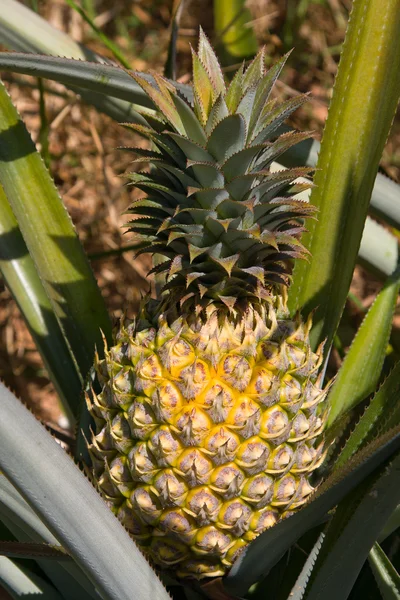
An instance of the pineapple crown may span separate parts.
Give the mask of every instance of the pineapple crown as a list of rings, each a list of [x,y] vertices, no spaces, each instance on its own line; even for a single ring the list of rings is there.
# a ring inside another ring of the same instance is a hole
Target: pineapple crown
[[[193,51],[193,103],[189,102],[170,81],[155,73],[153,82],[138,74],[131,74],[155,105],[157,111],[141,110],[148,125],[128,125],[153,143],[153,151],[131,148],[139,155],[135,162],[148,161],[153,166],[149,173],[132,173],[128,176],[133,184],[147,195],[135,201],[129,212],[136,216],[128,225],[137,236],[136,255],[149,252],[162,257],[152,271],[163,278],[162,296],[168,304],[179,303],[181,309],[195,310],[197,314],[210,304],[224,306],[233,311],[247,301],[255,302],[269,299],[277,286],[288,283],[292,259],[305,257],[307,252],[298,239],[304,230],[303,219],[314,213],[315,208],[293,196],[312,185],[295,181],[299,177],[309,174],[312,169],[300,168],[272,172],[270,168],[272,162],[291,146],[307,138],[311,134],[293,132],[277,135],[277,129],[289,115],[305,101],[307,96],[301,95],[280,104],[270,98],[272,88],[286,61],[287,54],[266,72],[263,49],[246,69],[243,63],[227,88],[218,60],[205,34],[201,29],[198,52]]]

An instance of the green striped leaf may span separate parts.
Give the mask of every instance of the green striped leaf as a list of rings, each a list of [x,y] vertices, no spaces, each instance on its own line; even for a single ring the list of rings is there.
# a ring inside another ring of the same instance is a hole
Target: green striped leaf
[[[7,93],[4,86],[0,84],[0,182],[3,187],[44,287],[83,379],[92,365],[95,346],[101,351],[103,347],[102,332],[111,341],[111,325],[104,303],[85,254],[77,236],[69,216],[43,162]]]
[[[388,280],[370,308],[359,329],[345,358],[337,377],[329,394],[330,412],[328,422],[328,428],[345,412],[352,408],[374,391],[379,381],[391,330],[393,315],[397,300],[400,286],[400,268]]]
[[[11,559],[0,556],[0,586],[4,586],[4,589],[9,592],[14,599],[19,598],[26,598],[33,597],[38,599],[43,598],[43,600],[62,600],[62,596],[52,586],[39,576],[33,573],[28,569],[14,563]]]
[[[369,554],[369,563],[380,591],[383,600],[400,600],[400,576],[387,556],[378,543],[375,543]]]
[[[252,27],[248,25],[251,18],[250,12],[245,5],[245,0],[214,0],[214,22],[215,32],[218,37],[218,41],[221,45],[223,50],[222,54],[225,62],[237,62],[242,58],[247,58],[252,56],[257,52],[258,48],[257,40]]]
[[[400,499],[400,452],[395,457],[376,473],[372,475],[360,485],[338,506],[332,519],[326,529],[323,543],[315,563],[309,583],[303,596],[303,600],[346,600],[381,528]]]
[[[29,411],[0,383],[0,400],[2,407],[2,417],[0,421],[0,469],[33,508],[43,522],[52,532],[59,542],[88,576],[97,589],[101,597],[108,600],[131,600],[133,596],[139,600],[169,600],[169,596],[157,576],[135,544],[95,489],[71,459]]]
[[[334,471],[343,468],[351,457],[370,440],[396,426],[400,423],[400,404],[398,400],[400,391],[400,360],[395,366],[383,384],[372,399],[369,405],[357,423],[341,452],[333,466]]]
[[[77,370],[50,302],[26,246],[2,187],[0,185],[0,271],[8,287],[17,303],[26,322],[37,348],[41,355],[50,377],[57,391],[61,401],[61,407],[72,425],[78,412],[81,383]]]
[[[57,540],[8,480],[4,476],[0,476],[0,522],[6,523],[9,530],[19,542],[34,542],[39,544],[44,543],[54,545],[59,545]],[[63,600],[79,600],[98,599],[98,595],[90,581],[75,562],[71,561],[50,562],[38,560],[39,565],[56,588],[62,590]]]
[[[309,231],[302,240],[311,253],[310,262],[300,261],[296,264],[293,281],[289,295],[289,304],[292,312],[300,308],[306,313],[316,307],[312,336],[313,346],[326,339],[328,349],[340,319],[352,276],[373,186],[382,152],[397,105],[400,93],[400,13],[398,0],[354,0],[353,5],[322,143],[311,201],[319,209],[318,222],[308,222]]]

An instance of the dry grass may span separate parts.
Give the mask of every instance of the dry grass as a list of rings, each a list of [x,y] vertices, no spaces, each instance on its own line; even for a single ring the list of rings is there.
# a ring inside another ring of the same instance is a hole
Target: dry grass
[[[77,98],[60,86],[46,82],[46,112],[50,127],[48,138],[51,159],[50,168],[87,253],[92,254],[117,248],[128,241],[123,233],[124,213],[136,193],[126,186],[122,175],[132,167],[129,153],[121,152],[117,147],[144,143],[111,120],[79,102]],[[279,97],[286,97],[298,91],[312,91],[312,101],[295,115],[292,123],[298,128],[315,130],[316,137],[320,137],[325,119],[348,14],[349,0],[333,0],[309,4],[307,13],[288,27],[285,7],[297,4],[280,0],[247,0],[253,16],[253,25],[260,44],[264,44],[271,62],[293,45],[296,49],[277,89]],[[97,23],[124,51],[134,69],[143,70],[151,68],[161,72],[166,59],[168,42],[168,26],[173,8],[173,0],[139,0],[128,2],[121,0],[101,0],[92,3],[97,7]],[[44,420],[55,423],[60,417],[54,392],[22,318],[10,294],[0,280],[0,377],[8,383],[24,401],[31,404]],[[133,259],[130,253],[91,261],[96,277],[111,314],[117,317],[124,311],[134,312],[141,293],[149,287],[145,277],[149,266],[149,258]],[[212,38],[211,0],[188,1],[178,42],[179,60],[179,77],[183,82],[189,79],[190,59],[189,42],[195,43],[198,24],[202,25]],[[44,0],[40,5],[40,13],[56,26],[103,54],[111,55],[92,35],[87,25],[61,0]],[[33,137],[37,142],[41,123],[38,109],[39,95],[35,79],[5,74],[7,86]],[[386,147],[382,163],[383,170],[393,178],[400,180],[400,121],[398,117]],[[356,268],[352,289],[365,306],[370,304],[380,284],[364,271]],[[355,329],[363,313],[349,304],[350,326]]]

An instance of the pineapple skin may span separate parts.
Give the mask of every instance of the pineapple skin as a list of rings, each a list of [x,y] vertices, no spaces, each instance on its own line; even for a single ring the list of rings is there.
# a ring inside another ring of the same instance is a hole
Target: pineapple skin
[[[174,570],[177,576],[199,578],[221,576],[228,571],[242,549],[258,535],[301,507],[312,492],[311,475],[324,459],[323,430],[327,415],[325,397],[318,371],[322,358],[322,349],[312,353],[308,337],[311,321],[303,322],[299,316],[291,320],[286,312],[284,297],[276,296],[256,307],[249,306],[241,316],[222,315],[210,305],[206,321],[191,317],[172,318],[162,312],[156,326],[138,326],[137,322],[123,322],[112,348],[106,350],[106,357],[95,365],[104,389],[89,401],[89,408],[97,426],[89,448],[98,487],[108,504],[149,558],[161,568]]]

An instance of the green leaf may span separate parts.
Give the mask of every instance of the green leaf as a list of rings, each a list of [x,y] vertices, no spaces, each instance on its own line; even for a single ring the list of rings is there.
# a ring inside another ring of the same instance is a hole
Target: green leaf
[[[100,56],[88,48],[76,42],[65,33],[57,29],[37,14],[16,0],[2,0],[2,10],[0,14],[0,40],[3,46],[16,51],[53,55],[103,63],[109,63],[108,59]],[[119,122],[125,122],[131,120],[136,123],[140,117],[129,102],[106,96],[82,89],[78,89],[72,87],[73,91],[78,92],[82,99]]]
[[[200,26],[199,34],[198,55],[200,60],[205,67],[209,75],[217,96],[225,93],[225,83],[220,64],[214,50],[209,41],[202,28]]]
[[[308,556],[303,568],[290,594],[290,600],[302,600],[304,596],[305,590],[312,573],[317,557],[319,553],[325,536],[322,532],[319,537],[312,550]]]
[[[143,89],[132,78],[128,72],[120,67],[112,65],[60,57],[3,52],[0,55],[0,68],[5,71],[9,71],[51,79],[67,86],[78,87],[82,88],[138,104],[145,107],[154,108],[154,104]]]
[[[398,504],[386,523],[380,534],[378,538],[378,542],[382,542],[397,529],[400,527],[400,504]]]
[[[101,295],[88,262],[68,214],[43,162],[4,87],[0,84],[0,182],[9,201],[27,246],[78,367],[83,379],[92,365],[95,346],[101,351],[103,347],[102,330],[107,339],[111,340],[111,324]]]
[[[245,4],[245,0],[214,0],[214,24],[215,32],[223,49],[223,54],[225,61],[229,63],[236,62],[242,58],[247,58],[252,56],[257,52],[258,48],[257,40],[250,24],[251,19],[251,15]]]
[[[229,115],[220,121],[213,131],[208,139],[207,150],[219,163],[223,163],[231,156],[235,154],[244,148],[246,136],[246,126],[244,118],[241,114]]]
[[[22,542],[31,542],[58,545],[57,540],[11,484],[4,476],[0,476],[0,521],[7,523],[8,529],[12,532],[16,539]],[[90,598],[97,599],[98,595],[94,588],[77,564],[63,561],[59,563],[42,561],[38,560],[38,563],[57,589],[61,591],[65,600],[86,600]]]
[[[327,424],[328,428],[345,412],[351,409],[375,390],[381,376],[381,372],[391,331],[393,315],[397,300],[400,286],[400,268],[388,280],[370,308],[361,325],[356,335],[341,367],[329,395],[330,412]]]
[[[59,546],[51,546],[47,544],[43,544],[28,542],[0,541],[0,556],[6,556],[10,558],[22,558],[35,559],[40,558],[62,560],[72,560],[70,556]]]
[[[393,273],[400,260],[399,242],[397,238],[386,228],[367,216],[358,253],[358,262],[371,272],[381,279],[385,279]],[[390,193],[390,197],[394,206],[400,205],[398,201],[400,197],[400,187],[396,190],[397,194],[394,194],[394,189],[385,185],[382,187]],[[284,155],[279,157],[280,163],[272,163],[273,170],[283,170]],[[304,201],[309,201],[311,190],[308,190],[300,195]],[[376,188],[382,190],[378,173]],[[300,143],[291,147],[302,146],[305,142],[300,140]],[[311,160],[306,162],[310,164],[315,161]],[[397,185],[387,179],[387,182]],[[379,202],[382,195],[378,195]],[[302,182],[308,179],[301,178]]]
[[[78,373],[51,305],[26,246],[19,228],[3,190],[0,185],[0,271],[8,287],[17,303],[24,317],[28,327],[61,400],[61,408],[72,425],[78,411],[81,383]]]
[[[306,313],[318,306],[314,318],[312,340],[314,348],[325,338],[329,347],[340,318],[348,291],[361,238],[369,202],[381,155],[398,102],[400,91],[400,14],[398,0],[354,0],[319,157],[314,189],[310,201],[319,208],[318,222],[307,223],[309,231],[302,240],[311,253],[310,263],[299,261],[296,265],[289,297],[290,310],[294,311],[300,308]]]
[[[224,586],[229,593],[241,595],[245,594],[250,586],[264,577],[290,547],[298,539],[307,531],[324,520],[328,512],[335,506],[352,490],[367,477],[383,462],[400,448],[400,426],[395,431],[391,431],[372,442],[356,454],[341,468],[332,472],[321,485],[305,507],[260,535],[243,550],[224,581]]]
[[[10,593],[14,599],[32,597],[45,600],[62,600],[62,596],[49,584],[40,577],[27,569],[16,564],[8,558],[0,556],[0,585],[4,586],[4,589]]]
[[[377,536],[382,526],[400,499],[400,452],[377,473],[373,474],[353,491],[337,508],[334,515],[325,532],[325,537],[304,596],[304,600],[328,600],[347,599],[360,571]]]
[[[336,470],[340,470],[357,451],[358,449],[363,447],[368,441],[395,426],[400,422],[400,404],[398,401],[400,390],[400,360],[395,366],[383,384],[373,397],[370,403],[355,427],[340,454],[336,459],[332,469]]]
[[[387,556],[378,543],[375,543],[369,554],[369,563],[380,591],[383,600],[400,600],[400,576]]]
[[[139,600],[168,600],[168,594],[147,561],[94,488],[57,443],[51,437],[45,429],[23,405],[1,384],[0,389],[0,399],[2,407],[2,417],[0,421],[0,467],[8,479],[32,506],[44,523],[53,533],[59,542],[81,567],[105,600],[131,600],[133,596]]]

